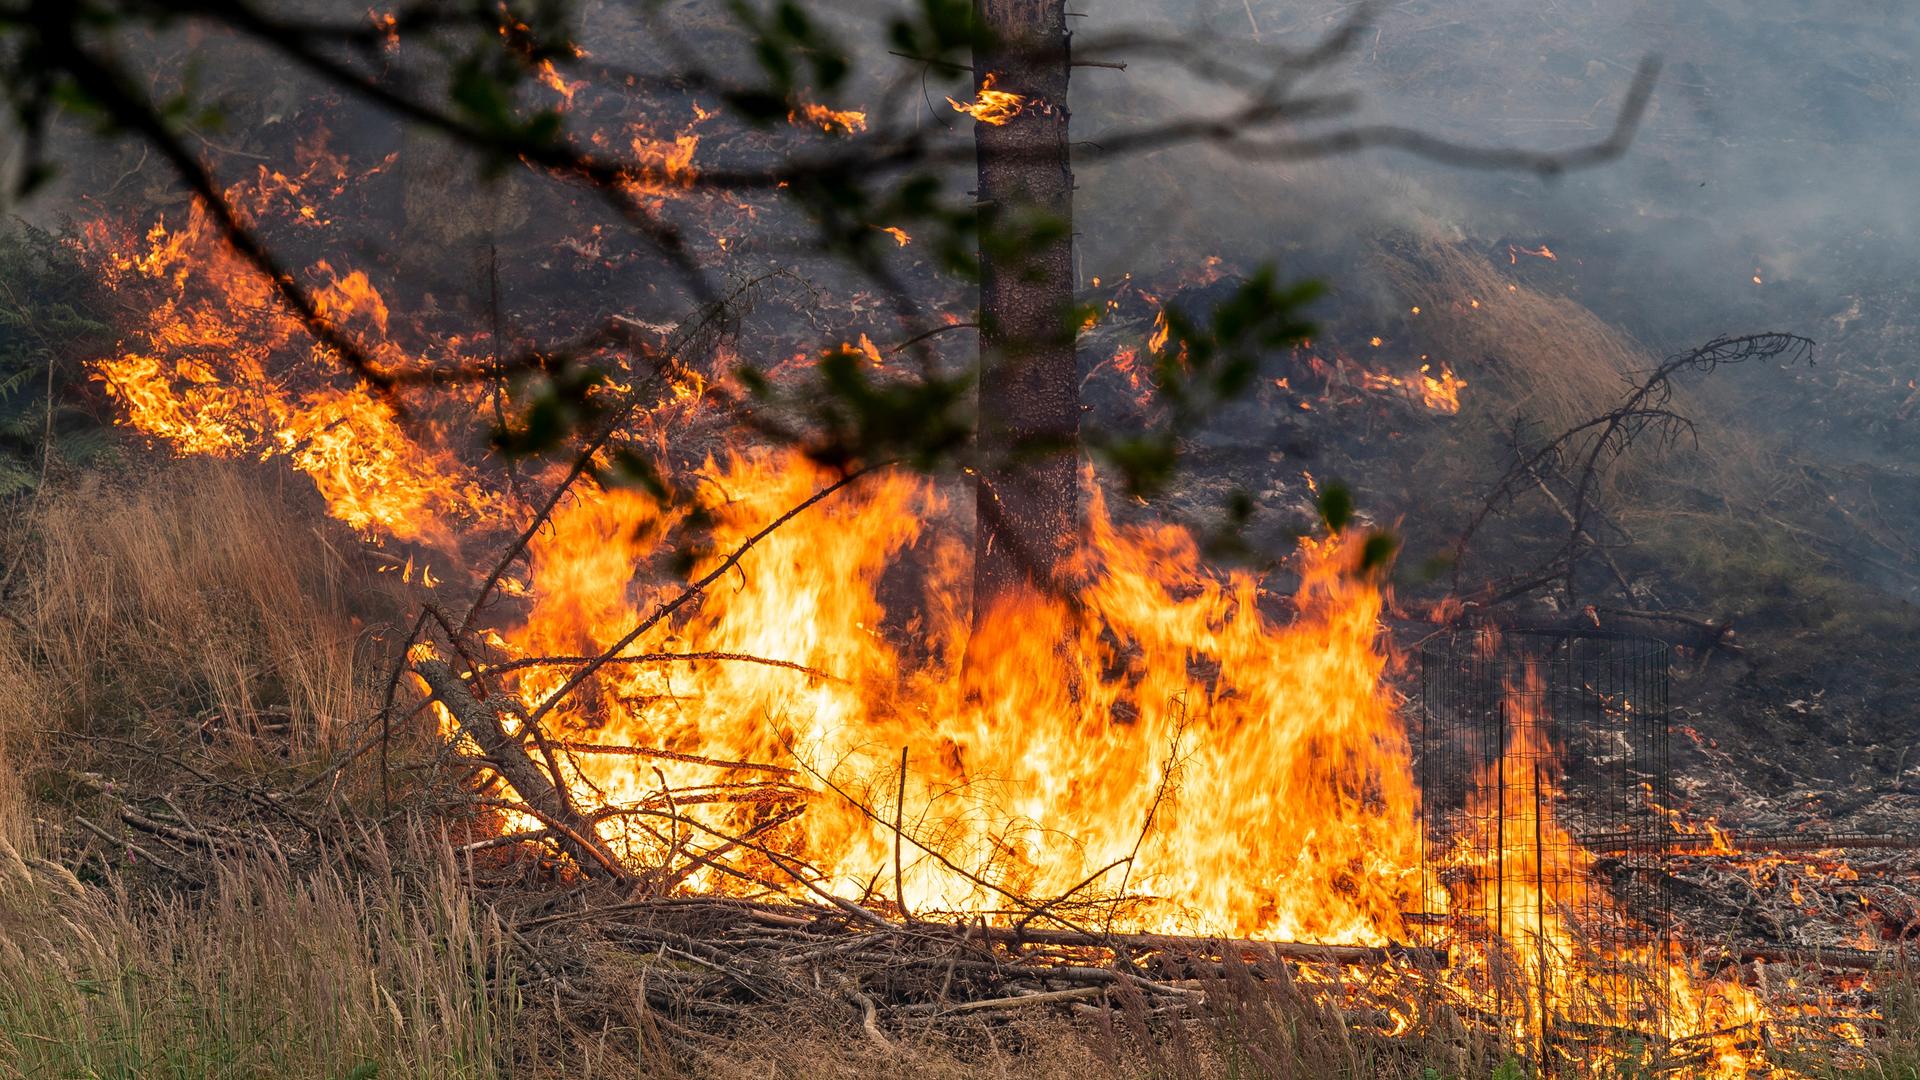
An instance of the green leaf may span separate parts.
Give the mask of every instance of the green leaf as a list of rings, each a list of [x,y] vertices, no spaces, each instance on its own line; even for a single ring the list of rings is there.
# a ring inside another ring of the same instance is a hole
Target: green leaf
[[[663,504],[670,503],[672,496],[672,491],[662,472],[653,461],[631,449],[625,447],[614,450],[612,468],[602,477],[603,483],[640,488]]]
[[[1318,501],[1319,513],[1331,532],[1339,534],[1351,521],[1354,514],[1354,502],[1351,494],[1344,486],[1337,484],[1329,484],[1322,488]]]
[[[13,455],[0,455],[0,499],[28,492],[37,486],[38,475],[29,465]]]
[[[1388,564],[1398,548],[1398,539],[1389,532],[1377,531],[1368,535],[1363,543],[1358,564],[1358,570],[1362,575],[1370,574]]]

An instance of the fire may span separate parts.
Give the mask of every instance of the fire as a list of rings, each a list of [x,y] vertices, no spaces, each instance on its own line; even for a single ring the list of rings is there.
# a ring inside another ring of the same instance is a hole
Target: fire
[[[635,873],[676,891],[714,894],[817,891],[884,907],[898,898],[912,913],[1018,917],[1038,902],[1085,926],[1355,944],[1405,942],[1405,911],[1459,912],[1526,880],[1572,882],[1607,901],[1592,859],[1555,819],[1553,778],[1535,774],[1533,792],[1481,776],[1476,805],[1522,823],[1498,867],[1465,865],[1441,892],[1422,896],[1413,764],[1380,617],[1389,598],[1345,536],[1303,540],[1291,556],[1291,596],[1277,602],[1252,571],[1212,569],[1184,528],[1115,521],[1089,472],[1088,530],[1070,563],[1071,597],[1025,596],[973,617],[969,559],[942,482],[896,469],[869,474],[765,536],[678,621],[661,623],[541,720],[565,748],[561,767]],[[527,511],[428,421],[401,424],[390,405],[351,385],[197,209],[141,233],[95,224],[88,251],[141,315],[132,333],[92,367],[132,427],[184,454],[277,458],[310,477],[332,514],[377,541],[423,541],[451,554],[476,523],[522,527]],[[700,504],[666,506],[642,490],[581,484],[530,540],[526,573],[501,585],[517,604],[484,632],[498,680],[529,714],[544,707],[576,668],[684,588],[670,564],[692,516],[712,529],[702,571],[837,478],[797,453],[740,442],[681,477]],[[1750,988],[1704,978],[1680,955],[1592,956],[1550,892],[1507,905],[1478,948],[1506,953],[1525,982],[1566,1003],[1618,986],[1618,961],[1667,970],[1677,1001],[1662,1035],[1706,1045],[1729,1075],[1753,1066],[1734,1041],[1767,1013]],[[411,348],[369,276],[315,262],[306,271],[324,316],[398,373],[460,356],[457,342]],[[321,156],[294,178],[265,172],[228,192],[251,216],[324,221],[311,195],[347,182],[339,161]],[[1465,382],[1443,363],[1406,378],[1361,370],[1361,383],[1457,413]],[[654,195],[690,179],[697,137],[689,130],[645,145],[656,161],[631,182]],[[663,390],[662,409],[697,410],[707,385],[691,371]],[[1522,715],[1509,755],[1549,758],[1542,725]],[[1110,361],[1144,399],[1151,385],[1137,349],[1121,348]],[[401,576],[446,590],[448,574],[408,555]],[[1528,1013],[1508,1033],[1531,1044],[1555,1021]],[[880,367],[885,355],[864,333],[845,349]],[[1449,991],[1486,1010],[1481,989],[1456,979]],[[1157,353],[1171,337],[1163,309],[1146,346]],[[991,75],[971,113],[991,103]]]
[[[1753,990],[1738,981],[1705,977],[1679,949],[1618,929],[1638,925],[1596,873],[1594,856],[1580,845],[1558,819],[1559,765],[1547,734],[1551,721],[1537,711],[1546,694],[1539,664],[1528,663],[1519,686],[1508,686],[1506,732],[1498,757],[1482,765],[1464,814],[1475,830],[1461,836],[1452,857],[1456,870],[1429,887],[1428,910],[1454,914],[1456,951],[1488,951],[1476,969],[1510,984],[1472,987],[1467,996],[1488,1003],[1516,994],[1525,1006],[1502,1009],[1514,1041],[1576,1066],[1579,1041],[1555,1034],[1587,1028],[1646,1033],[1702,1053],[1701,1069],[1714,1076],[1745,1076],[1766,1064],[1741,1046],[1771,1014]],[[1664,985],[1667,997],[1662,1008],[1657,987]]]
[[[303,324],[280,306],[268,283],[231,249],[197,204],[177,231],[158,222],[139,240],[100,224],[87,231],[87,243],[115,288],[125,291],[157,290],[166,297],[146,309],[116,355],[96,361],[91,372],[123,409],[122,421],[187,453],[283,458],[311,478],[333,515],[359,530],[404,540],[449,541],[457,525],[499,512],[503,504],[449,453],[420,446],[399,422],[391,406],[358,384],[342,387],[333,378],[339,363],[313,345]],[[422,366],[423,359],[406,353],[389,336],[387,305],[362,272],[337,273],[324,261],[312,266],[316,306],[327,321],[356,335],[370,355],[392,371]],[[293,181],[266,172],[229,190],[228,197],[250,211],[305,216],[300,194],[314,170]],[[304,371],[289,379],[283,358],[299,355]]]
[[[641,127],[636,127],[628,136],[629,148],[637,165],[627,179],[629,190],[638,197],[646,198],[656,203],[675,189],[691,188],[699,175],[693,161],[701,138],[690,126],[670,138],[662,138]]]
[[[589,84],[584,80],[569,80],[559,73],[551,59],[541,59],[535,71],[536,78],[560,97],[561,109],[569,109],[573,106],[576,93]]]
[[[879,348],[866,333],[859,334],[857,346],[842,345],[842,351],[857,352],[876,368],[884,366],[886,362]]]
[[[1021,95],[1007,91],[995,89],[997,74],[990,72],[984,76],[974,101],[970,103],[962,103],[948,96],[948,101],[954,110],[971,115],[977,122],[996,126],[1005,125],[1024,111],[1028,99]]]
[[[816,127],[824,133],[848,135],[866,131],[867,119],[865,112],[857,110],[836,110],[821,104],[808,102],[800,104],[787,115],[789,123],[799,126]]]
[[[1170,337],[1171,329],[1165,310],[1161,309],[1157,314],[1147,344],[1149,354],[1157,354],[1165,347]]]
[[[1095,498],[1078,618],[1063,604],[1035,599],[992,613],[970,631],[952,596],[963,555],[924,536],[923,521],[943,508],[929,482],[893,474],[775,533],[740,563],[754,589],[715,595],[688,624],[647,651],[686,647],[757,656],[791,666],[623,667],[594,700],[560,706],[561,723],[605,742],[652,747],[705,760],[767,763],[791,770],[805,819],[789,828],[788,849],[810,860],[832,890],[854,896],[892,859],[892,829],[835,789],[876,800],[905,751],[907,819],[956,867],[979,868],[978,879],[926,858],[909,864],[902,890],[915,911],[970,911],[1006,905],[1003,894],[1062,896],[1106,866],[1111,877],[1084,894],[1108,899],[1129,927],[1370,943],[1392,940],[1418,855],[1403,827],[1414,801],[1405,740],[1379,676],[1386,662],[1378,627],[1380,591],[1344,572],[1350,556],[1337,540],[1304,545],[1293,618],[1277,623],[1258,609],[1251,575],[1211,575],[1184,531],[1116,526]],[[506,636],[518,653],[577,654],[632,624],[655,597],[625,593],[633,566],[654,554],[665,527],[648,499],[614,496],[576,504],[532,550],[537,599],[526,623]],[[714,491],[726,490],[720,550],[803,498],[828,478],[791,455],[757,452],[705,467]],[[932,542],[927,658],[912,660],[873,632],[887,617],[875,594],[880,574],[913,545]],[[658,793],[658,777],[612,756],[581,759],[581,770],[616,806]],[[660,762],[668,789],[701,791],[739,778],[707,766]],[[709,820],[717,834],[749,830],[762,804],[714,804]],[[531,704],[560,682],[549,671],[518,686]],[[652,837],[626,834],[640,865],[660,854]],[[1073,643],[1060,651],[1033,648],[1035,640]]]
[[[1396,394],[1417,402],[1430,411],[1448,415],[1458,414],[1461,408],[1460,391],[1466,388],[1467,382],[1456,375],[1448,365],[1442,363],[1436,375],[1430,362],[1423,362],[1417,373],[1404,377],[1387,372],[1369,370],[1346,358],[1336,357],[1331,366],[1316,357],[1312,359],[1336,373],[1357,367],[1361,386],[1368,391]]]
[[[1510,263],[1517,264],[1518,258],[1522,254],[1551,261],[1557,261],[1559,256],[1548,246],[1543,244],[1536,248],[1530,248],[1509,244],[1508,249],[1510,257]]]
[[[1426,408],[1449,414],[1457,414],[1461,408],[1459,392],[1467,386],[1466,380],[1461,379],[1446,365],[1442,364],[1438,375],[1431,374],[1431,364],[1422,364],[1421,369],[1421,399]]]
[[[1109,359],[1096,366],[1095,372],[1090,372],[1087,378],[1091,379],[1099,369],[1109,367],[1124,379],[1136,406],[1144,408],[1152,401],[1154,388],[1148,367],[1141,362],[1138,350],[1130,346],[1118,348]]]

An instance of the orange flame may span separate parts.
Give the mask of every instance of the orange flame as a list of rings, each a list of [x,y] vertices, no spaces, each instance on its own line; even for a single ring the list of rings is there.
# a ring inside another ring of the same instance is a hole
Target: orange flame
[[[448,541],[457,523],[499,512],[503,504],[449,453],[422,447],[403,429],[390,407],[357,384],[341,388],[332,377],[339,363],[312,345],[305,327],[281,306],[267,281],[230,249],[201,206],[195,205],[178,232],[156,223],[139,242],[96,223],[85,239],[116,289],[159,289],[166,297],[145,310],[115,355],[94,362],[91,374],[124,409],[124,422],[187,453],[283,457],[313,480],[334,516],[360,530],[406,540]],[[427,362],[404,351],[388,336],[389,313],[380,294],[362,272],[338,273],[323,261],[313,266],[315,304],[326,321],[358,338],[364,350],[390,370],[406,371]],[[298,200],[306,175],[294,182],[264,172],[258,180],[233,186],[227,197],[250,212],[276,211],[298,217],[311,205]],[[305,370],[291,379],[285,369],[292,355]]]
[[[1062,895],[1105,866],[1113,876],[1085,894],[1123,904],[1126,925],[1327,941],[1383,942],[1392,939],[1417,860],[1404,821],[1414,802],[1404,736],[1378,678],[1386,662],[1379,634],[1380,592],[1343,572],[1350,556],[1336,540],[1303,545],[1294,618],[1277,624],[1259,611],[1255,579],[1207,572],[1192,539],[1178,529],[1116,527],[1095,498],[1079,621],[1065,605],[1034,599],[992,613],[970,632],[948,590],[963,577],[963,554],[948,543],[930,552],[938,572],[927,596],[929,659],[914,663],[873,632],[886,616],[876,596],[879,577],[942,505],[928,482],[893,475],[773,534],[740,563],[755,589],[718,594],[675,637],[705,649],[750,654],[832,674],[825,682],[789,668],[736,663],[685,670],[623,667],[596,699],[560,705],[561,722],[608,740],[710,760],[763,762],[800,770],[793,781],[807,791],[805,825],[787,839],[840,893],[858,896],[877,869],[891,866],[891,831],[831,791],[870,792],[907,748],[909,818],[956,866],[984,868],[984,885],[928,859],[909,867],[903,890],[913,908],[964,912],[1004,904],[996,889],[1031,896]],[[526,623],[507,639],[528,654],[576,653],[636,620],[653,597],[626,595],[633,565],[652,556],[665,528],[650,500],[613,494],[574,505],[532,549],[538,599]],[[805,496],[826,478],[793,454],[754,453],[709,466],[722,549]],[[582,759],[582,770],[617,805],[658,791],[654,775],[611,757]],[[725,770],[667,762],[661,764],[671,789],[704,788],[727,778]],[[717,804],[711,820],[718,832],[750,828],[751,814]],[[551,674],[522,681],[519,692],[534,703],[561,681]],[[644,861],[656,842],[636,832],[623,838]],[[1060,652],[1033,646],[1050,639],[1075,644]],[[968,654],[982,667],[960,677]]]
[[[820,103],[801,103],[787,115],[789,123],[799,126],[811,126],[829,134],[853,134],[865,131],[867,127],[867,118],[865,112],[857,110],[835,110]]]
[[[977,122],[996,126],[1005,125],[1025,110],[1027,99],[1021,95],[1012,92],[995,89],[997,74],[989,72],[984,76],[974,101],[965,104],[948,96],[948,101],[954,110],[971,115]]]
[[[551,59],[541,59],[535,70],[536,78],[560,97],[562,110],[569,109],[573,106],[575,97],[580,90],[589,84],[584,80],[569,80],[560,74]]]
[[[1461,379],[1446,365],[1442,364],[1438,375],[1431,374],[1431,365],[1423,364],[1421,368],[1421,399],[1426,408],[1449,414],[1457,414],[1461,407],[1459,392],[1467,386],[1466,380]]]
[[[1676,948],[1634,936],[1607,935],[1605,926],[1634,925],[1595,870],[1594,860],[1557,819],[1559,768],[1538,703],[1546,699],[1540,665],[1528,663],[1518,685],[1508,685],[1506,731],[1500,756],[1482,766],[1465,815],[1479,831],[1462,836],[1449,858],[1468,873],[1440,875],[1443,883],[1430,886],[1428,910],[1491,916],[1486,936],[1456,939],[1456,949],[1497,953],[1467,968],[1518,980],[1526,1007],[1505,1009],[1512,1039],[1564,1056],[1567,1046],[1554,1047],[1550,1031],[1589,1024],[1695,1041],[1706,1053],[1706,1075],[1744,1077],[1766,1064],[1739,1044],[1771,1014],[1753,990],[1737,981],[1708,977]],[[1467,988],[1470,997],[1493,1003],[1498,987]],[[1650,987],[1664,982],[1670,998],[1657,1009]]]
[[[1364,945],[1404,940],[1403,910],[1450,911],[1540,865],[1540,848],[1502,850],[1502,868],[1468,865],[1449,893],[1420,897],[1416,789],[1380,620],[1387,597],[1342,538],[1302,541],[1291,562],[1299,583],[1281,606],[1253,573],[1209,568],[1194,538],[1178,526],[1116,524],[1093,483],[1087,535],[1071,561],[1072,601],[1030,595],[972,617],[969,560],[938,482],[897,471],[875,474],[777,529],[739,559],[736,585],[711,590],[546,715],[576,749],[562,765],[600,812],[616,849],[637,867],[698,855],[678,887],[695,893],[798,892],[796,873],[812,888],[867,901],[894,869],[897,817],[912,841],[897,892],[914,912],[996,914],[1020,898],[1061,899],[1056,911],[1094,925]],[[448,542],[472,521],[524,521],[523,511],[444,446],[430,424],[401,425],[385,404],[332,378],[336,368],[195,207],[183,225],[133,234],[95,224],[86,241],[114,288],[147,302],[134,331],[93,369],[135,428],[183,453],[281,458],[310,477],[335,516],[374,537]],[[691,512],[632,489],[581,486],[530,541],[528,574],[500,587],[523,602],[515,622],[488,630],[488,643],[508,660],[596,654],[683,586],[665,567]],[[694,471],[712,552],[727,552],[833,479],[798,453],[738,445]],[[1507,907],[1493,933],[1519,957],[1522,976],[1567,1001],[1622,977],[1583,956],[1552,895]],[[1729,1075],[1755,1065],[1726,1032],[1766,1016],[1751,989],[1709,979],[1647,946],[1633,963],[1667,965],[1679,999],[1667,1036],[1712,1032],[1713,1065]],[[420,370],[435,358],[403,346],[373,280],[319,262],[308,269],[322,313],[393,371]],[[319,153],[297,177],[263,173],[229,194],[249,215],[325,221],[310,194],[345,184],[344,165]],[[1593,882],[1593,861],[1553,818],[1551,778],[1536,776],[1545,799],[1508,803],[1513,793],[1483,778],[1477,800],[1553,840],[1554,880]],[[692,179],[692,127],[646,145],[657,159],[630,182],[653,195]],[[1464,383],[1444,364],[1413,379],[1362,371],[1362,382],[1454,413]],[[573,668],[526,666],[504,680],[530,711],[556,692]],[[1547,758],[1543,727],[1523,715],[1508,754]],[[671,408],[695,409],[707,385],[690,372],[669,387]],[[916,596],[889,580],[889,613],[881,580],[909,555],[922,572]],[[1141,390],[1144,376],[1137,350],[1120,349],[1111,362]],[[705,830],[693,838],[656,829],[662,809]],[[883,353],[863,334],[851,349],[878,365]],[[1170,332],[1162,310],[1147,348],[1164,349]],[[710,657],[673,663],[659,656],[693,651]]]

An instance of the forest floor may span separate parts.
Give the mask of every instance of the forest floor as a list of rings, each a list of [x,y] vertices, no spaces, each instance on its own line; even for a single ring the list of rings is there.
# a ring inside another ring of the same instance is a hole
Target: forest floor
[[[399,617],[398,599],[317,516],[254,469],[169,463],[111,475],[77,475],[38,497],[7,539],[8,616],[0,628],[0,763],[17,781],[0,789],[0,1076],[355,1077],[394,1076],[905,1077],[1518,1076],[1520,1067],[1488,1039],[1461,1029],[1386,1039],[1311,999],[1287,979],[1221,979],[1202,1014],[1166,1024],[1143,1006],[965,1015],[878,1028],[842,995],[780,997],[703,1022],[661,1011],[647,989],[701,961],[668,950],[561,931],[532,915],[577,892],[532,859],[489,861],[452,808],[463,797],[434,740],[404,726],[374,747],[362,725],[378,708],[383,623]],[[1920,1077],[1920,999],[1893,975],[1880,990],[1884,1022],[1847,1062],[1780,1058],[1804,1075]]]

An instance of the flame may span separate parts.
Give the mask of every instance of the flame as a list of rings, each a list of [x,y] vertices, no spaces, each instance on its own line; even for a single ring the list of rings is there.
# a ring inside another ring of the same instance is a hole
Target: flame
[[[1361,386],[1368,391],[1398,394],[1410,400],[1416,400],[1424,407],[1432,411],[1450,415],[1457,414],[1461,409],[1460,392],[1468,385],[1445,364],[1441,364],[1438,374],[1433,373],[1433,364],[1423,362],[1416,374],[1404,377],[1381,371],[1370,370],[1342,357],[1337,357],[1331,367],[1334,373],[1358,367]],[[1326,366],[1318,357],[1311,358]]]
[[[1773,1015],[1752,989],[1735,980],[1709,977],[1674,945],[1620,930],[1639,926],[1632,914],[1623,910],[1594,867],[1595,861],[1558,820],[1559,766],[1547,733],[1552,722],[1537,710],[1545,695],[1540,663],[1527,663],[1517,685],[1507,683],[1506,732],[1501,753],[1481,766],[1464,817],[1474,828],[1460,836],[1449,857],[1456,871],[1439,875],[1426,900],[1429,911],[1459,913],[1484,923],[1455,938],[1456,950],[1488,952],[1481,963],[1467,967],[1517,984],[1526,1006],[1501,1010],[1515,1041],[1564,1057],[1570,1048],[1554,1041],[1554,1031],[1593,1026],[1683,1040],[1706,1053],[1702,1068],[1707,1075],[1737,1077],[1767,1070],[1764,1058],[1740,1045]],[[1470,998],[1490,1005],[1516,990],[1488,984],[1467,991]],[[1656,1007],[1653,986],[1667,986],[1665,1008]]]
[[[551,59],[542,59],[535,69],[535,78],[559,96],[562,110],[571,109],[578,92],[589,84],[584,80],[569,80],[560,74]]]
[[[1151,402],[1154,389],[1150,373],[1140,359],[1138,350],[1130,346],[1118,348],[1103,366],[1109,366],[1125,380],[1132,394],[1135,405],[1143,408]]]
[[[659,137],[643,128],[637,128],[629,134],[629,147],[636,163],[627,177],[628,190],[636,196],[656,200],[676,189],[690,188],[698,178],[694,157],[701,137],[692,131],[690,126],[670,138]]]
[[[1260,611],[1253,577],[1208,573],[1191,538],[1178,529],[1117,527],[1095,498],[1077,619],[1065,604],[1033,598],[991,613],[971,633],[947,590],[963,579],[958,551],[935,549],[932,561],[956,576],[935,575],[926,660],[912,661],[874,633],[886,615],[876,596],[880,575],[920,534],[941,498],[927,481],[894,475],[773,535],[740,563],[753,589],[716,595],[676,636],[690,647],[753,655],[832,674],[831,682],[767,664],[708,665],[689,671],[634,666],[619,671],[596,698],[556,709],[564,725],[604,741],[654,747],[707,760],[773,763],[807,779],[805,827],[788,841],[843,895],[859,895],[876,870],[891,866],[892,831],[831,790],[867,791],[906,750],[908,818],[958,867],[982,867],[986,885],[925,859],[910,867],[902,889],[915,910],[973,911],[1005,904],[997,890],[1033,896],[1064,895],[1103,867],[1112,867],[1103,889],[1136,927],[1376,943],[1399,936],[1398,914],[1418,858],[1404,827],[1414,803],[1405,739],[1380,680],[1379,590],[1343,572],[1351,557],[1337,540],[1303,544],[1293,619],[1276,623]],[[666,529],[649,499],[616,495],[572,506],[531,549],[539,596],[526,623],[506,639],[528,654],[577,654],[636,620],[655,597],[626,595],[633,565],[651,558]],[[702,470],[732,499],[717,506],[720,550],[821,485],[827,477],[792,454],[740,454]],[[623,758],[582,758],[582,770],[615,804],[649,797],[658,781]],[[726,777],[705,766],[662,763],[670,789],[703,789]],[[720,804],[713,813],[717,833],[749,829],[753,815]],[[550,673],[519,685],[530,703],[553,689],[561,676]],[[647,836],[627,834],[625,842],[656,855]],[[970,650],[980,668],[960,677]]]
[[[1424,363],[1421,367],[1421,399],[1426,408],[1449,414],[1457,414],[1461,408],[1459,392],[1467,386],[1466,380],[1460,379],[1447,365],[1442,364],[1438,376],[1431,373],[1431,365]]]
[[[1150,354],[1157,354],[1165,347],[1170,337],[1171,328],[1164,308],[1157,312],[1147,345],[1147,349]]]
[[[948,101],[954,110],[971,115],[977,122],[995,126],[1005,125],[1025,110],[1027,98],[1012,92],[995,89],[997,74],[990,72],[984,76],[974,101],[970,103],[962,103],[948,96]]]
[[[96,222],[82,241],[106,270],[109,287],[131,294],[157,290],[164,297],[142,311],[116,353],[91,364],[91,374],[120,405],[123,422],[186,453],[282,458],[310,477],[333,515],[359,530],[405,540],[449,542],[457,525],[497,513],[502,505],[453,454],[416,444],[389,405],[358,384],[338,386],[338,361],[312,344],[306,328],[281,306],[269,284],[229,247],[202,207],[194,205],[177,231],[158,221],[138,240]],[[389,336],[389,310],[363,272],[339,273],[323,260],[310,269],[316,306],[325,320],[356,337],[368,354],[391,371],[418,368],[427,361],[404,350]],[[296,220],[313,207],[300,199],[304,188],[333,165],[323,156],[297,179],[267,172],[227,190],[228,199],[251,213],[274,211]]]
[[[876,367],[881,367],[885,365],[885,360],[879,348],[866,333],[861,333],[859,337],[857,346],[842,345],[843,351],[858,352],[869,362]]]
[[[1290,561],[1296,583],[1283,603],[1250,571],[1212,569],[1183,528],[1115,522],[1089,473],[1088,532],[1069,562],[1070,597],[1020,596],[972,618],[969,561],[940,482],[898,470],[870,475],[767,535],[678,621],[660,624],[543,719],[568,749],[562,766],[626,860],[644,870],[697,855],[671,887],[703,894],[822,891],[884,907],[896,894],[914,913],[1003,916],[1037,900],[1088,926],[1358,944],[1406,941],[1403,911],[1484,911],[1491,890],[1514,896],[1477,947],[1510,955],[1519,977],[1561,1003],[1618,999],[1623,966],[1667,971],[1676,1001],[1661,1034],[1711,1045],[1712,1065],[1728,1076],[1765,1065],[1735,1041],[1769,1014],[1751,988],[1704,977],[1684,956],[1644,945],[1628,956],[1595,956],[1563,913],[1570,895],[1519,887],[1543,879],[1611,904],[1591,857],[1555,819],[1555,777],[1532,771],[1531,787],[1496,782],[1552,758],[1542,724],[1523,711],[1503,759],[1485,766],[1472,806],[1504,816],[1514,834],[1494,866],[1466,861],[1438,894],[1421,895],[1416,787],[1380,616],[1389,598],[1344,537],[1302,540]],[[426,421],[401,424],[389,405],[350,385],[198,209],[138,233],[97,222],[86,231],[88,253],[141,316],[117,349],[91,366],[132,427],[184,454],[278,458],[310,477],[332,514],[377,540],[425,541],[451,552],[474,522],[521,524],[526,513]],[[597,654],[684,586],[670,566],[694,520],[710,531],[697,574],[835,478],[800,454],[741,443],[683,476],[699,505],[667,507],[640,490],[582,484],[530,541],[526,574],[501,583],[516,613],[484,634],[501,659],[533,662],[499,677],[529,712],[547,702],[578,664],[537,661]],[[316,261],[306,269],[323,316],[400,373],[458,356],[458,342],[410,348],[372,278]],[[294,177],[264,171],[228,193],[248,215],[297,223],[327,220],[315,198],[352,180],[319,145]],[[1464,383],[1445,363],[1405,378],[1361,369],[1359,384],[1457,413]],[[692,179],[693,125],[645,145],[657,156],[629,182],[656,196]],[[670,380],[661,407],[691,413],[707,395],[706,381],[689,371]],[[1138,349],[1122,348],[1109,361],[1143,397],[1151,389]],[[1303,369],[1352,388],[1353,361],[1306,356]],[[447,576],[409,554],[399,573],[430,588]],[[1514,1039],[1535,1040],[1545,1019],[1510,1016]],[[880,366],[883,353],[865,333],[845,348]],[[1450,990],[1489,1010],[1484,990],[1452,976]],[[1146,345],[1158,353],[1170,339],[1163,309]],[[663,833],[663,811],[696,829]]]
[[[863,110],[836,110],[821,104],[808,102],[799,105],[788,113],[789,124],[816,127],[824,133],[849,135],[866,131],[868,118]]]

